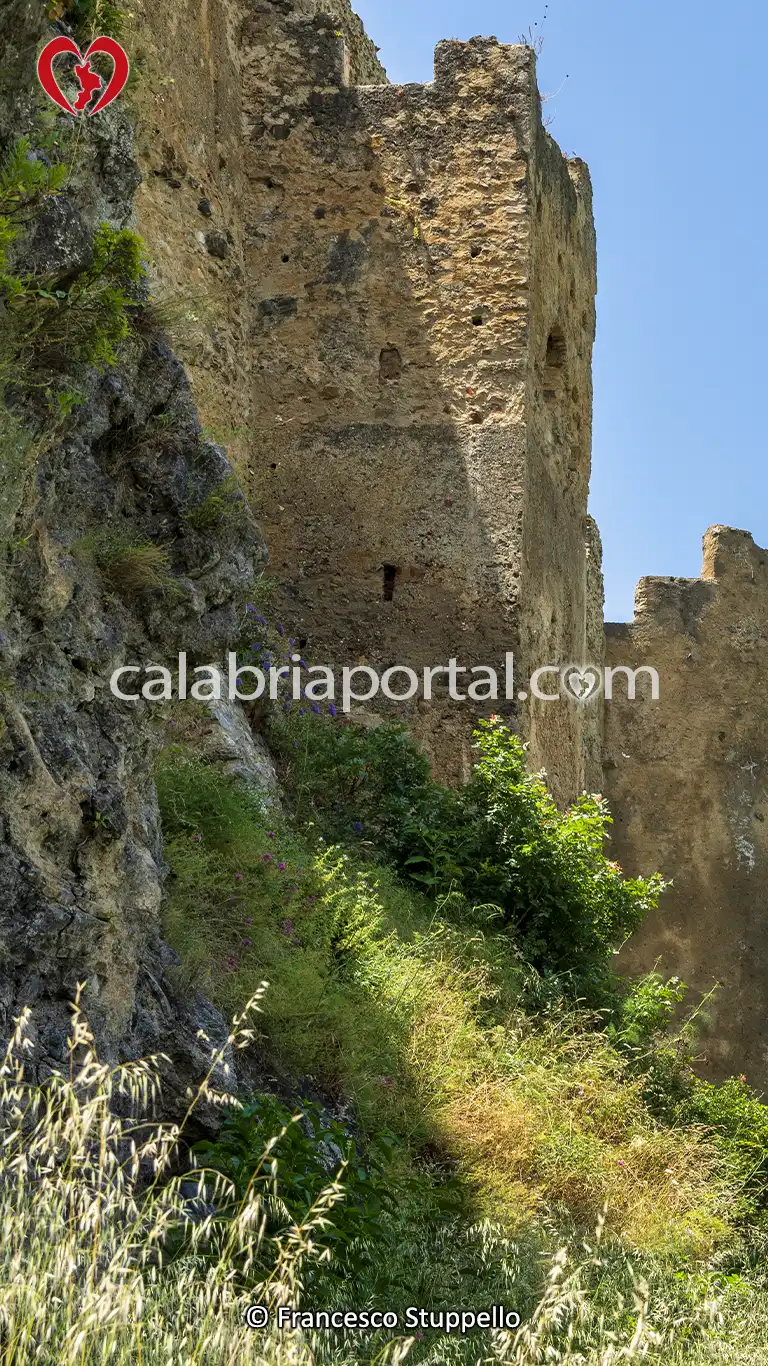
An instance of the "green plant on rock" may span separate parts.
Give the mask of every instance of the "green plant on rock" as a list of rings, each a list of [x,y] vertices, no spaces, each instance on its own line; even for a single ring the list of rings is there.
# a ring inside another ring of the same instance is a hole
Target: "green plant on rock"
[[[52,20],[64,18],[69,22],[78,38],[87,40],[104,33],[118,39],[124,31],[126,15],[125,11],[112,0],[49,0],[48,9],[48,18]]]
[[[133,534],[108,530],[88,534],[73,544],[72,551],[75,556],[95,565],[107,585],[121,596],[133,597],[154,590],[168,591],[174,585],[169,569],[169,556],[165,549],[153,542],[136,538]]]
[[[28,136],[20,137],[9,150],[0,171],[0,301],[6,312],[3,346],[0,355],[0,380],[34,388],[49,385],[52,375],[84,361],[102,368],[116,364],[121,345],[127,340],[140,299],[138,288],[146,272],[142,239],[134,232],[101,223],[94,234],[92,264],[70,281],[60,282],[56,277],[25,275],[10,268],[9,252],[42,199],[61,190],[68,170],[37,155]]]
[[[56,193],[63,186],[67,173],[67,166],[60,164],[53,164],[37,155],[29,137],[25,135],[17,139],[8,150],[0,169],[0,299],[7,307],[25,296],[26,289],[24,280],[10,268],[9,250],[19,236],[24,226],[34,215],[34,211],[44,198]],[[5,374],[0,358],[0,381]],[[8,349],[4,344],[2,355]]]
[[[31,370],[38,371],[47,364],[55,370],[83,361],[103,370],[117,364],[120,350],[131,334],[134,314],[139,305],[138,286],[147,272],[143,260],[144,247],[141,238],[133,231],[116,229],[102,222],[93,237],[93,263],[65,288],[53,287],[55,283],[30,282],[25,291],[24,302],[18,305],[19,321],[27,326],[21,349]]]
[[[237,520],[244,510],[244,498],[234,474],[221,481],[202,501],[191,508],[185,514],[185,521],[196,530],[205,531],[214,529]]]

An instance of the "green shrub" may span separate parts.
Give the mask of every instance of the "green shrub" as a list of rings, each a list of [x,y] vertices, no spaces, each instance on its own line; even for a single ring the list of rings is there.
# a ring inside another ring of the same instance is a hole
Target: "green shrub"
[[[341,1123],[324,1113],[318,1104],[305,1100],[293,1111],[268,1092],[254,1097],[228,1114],[216,1140],[196,1143],[194,1151],[199,1164],[222,1173],[232,1185],[231,1208],[235,1213],[245,1199],[260,1195],[267,1215],[262,1244],[263,1265],[275,1264],[275,1238],[279,1244],[290,1227],[302,1223],[331,1180],[344,1183],[345,1197],[329,1213],[319,1241],[332,1254],[327,1274],[343,1280],[369,1266],[376,1245],[384,1240],[383,1212],[392,1207],[393,1199],[386,1172],[394,1141],[393,1136],[382,1132],[369,1141],[364,1155]]]
[[[604,799],[585,795],[560,813],[540,776],[528,772],[522,742],[501,721],[480,722],[475,737],[478,758],[469,783],[456,793],[430,781],[427,762],[402,725],[383,724],[370,731],[312,714],[297,719],[276,719],[270,728],[301,814],[315,813],[328,837],[347,839],[357,836],[394,862],[403,874],[439,898],[455,887],[470,904],[487,909],[513,936],[525,959],[541,973],[556,973],[561,984],[570,981],[572,993],[601,1005],[613,999],[609,967],[613,955],[657,902],[665,884],[660,876],[630,879],[604,854],[610,819]]]
[[[309,702],[303,717],[294,703],[293,714],[277,713],[271,721],[269,735],[282,761],[287,782],[295,797],[298,817],[318,818],[326,838],[360,841],[386,855],[405,858],[409,849],[408,830],[431,796],[428,761],[415,746],[406,727],[388,722],[369,731],[327,715],[313,714]],[[271,662],[278,645],[273,641],[267,657]],[[264,653],[255,652],[265,666]]]
[[[738,1213],[742,1219],[751,1219],[768,1211],[768,1106],[761,1101],[749,1085],[745,1076],[731,1078],[717,1085],[692,1077],[687,1094],[679,1100],[675,1110],[676,1122],[690,1125],[704,1125],[732,1174]]]
[[[112,0],[53,0],[49,7],[51,17],[66,17],[78,37],[84,41],[103,34],[118,38],[123,34],[125,23],[125,11]]]

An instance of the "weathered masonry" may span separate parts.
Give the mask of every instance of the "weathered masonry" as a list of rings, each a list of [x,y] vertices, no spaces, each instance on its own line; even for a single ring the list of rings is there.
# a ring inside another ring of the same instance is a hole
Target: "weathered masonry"
[[[261,113],[249,141],[249,275],[255,492],[286,616],[322,660],[421,667],[456,658],[501,668],[505,651],[514,650],[520,676],[544,659],[581,660],[599,647],[587,628],[600,629],[599,572],[587,549],[591,392],[590,366],[594,324],[595,254],[589,177],[582,162],[566,160],[542,127],[533,52],[487,40],[440,43],[435,55],[435,82],[427,85],[350,85],[346,43],[324,16],[292,28],[292,60],[268,88],[250,85],[249,107]],[[597,781],[595,715],[565,702],[555,715],[521,708],[520,722],[563,799]],[[469,721],[454,704],[428,703],[413,720],[442,772],[458,777],[467,769]]]
[[[595,249],[589,177],[583,162],[565,158],[542,126],[533,52],[487,39],[440,43],[431,84],[392,86],[347,0],[176,1],[170,26],[165,11],[147,8],[142,21],[161,76],[172,59],[175,84],[145,110],[139,216],[162,283],[202,299],[207,326],[187,360],[204,421],[223,432],[264,528],[280,611],[312,658],[329,664],[438,665],[454,655],[463,663],[495,666],[512,649],[520,680],[539,664],[570,663],[650,665],[661,675],[661,698],[611,701],[498,704],[529,741],[532,764],[544,767],[561,803],[585,788],[606,791],[613,809],[615,854],[629,872],[660,870],[674,881],[658,917],[627,947],[627,964],[678,973],[700,993],[723,981],[712,1004],[706,1064],[712,1076],[735,1070],[768,1087],[765,1007],[768,966],[766,897],[768,558],[745,533],[716,527],[707,535],[701,580],[643,579],[633,624],[603,628],[599,535],[586,513],[589,476]],[[468,771],[471,714],[439,698],[408,713],[440,773],[456,781]]]

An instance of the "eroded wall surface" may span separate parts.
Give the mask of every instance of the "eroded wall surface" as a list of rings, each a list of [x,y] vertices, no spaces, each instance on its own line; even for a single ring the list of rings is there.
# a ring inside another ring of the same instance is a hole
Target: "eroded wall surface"
[[[207,430],[227,443],[268,541],[279,611],[315,662],[436,665],[450,657],[497,666],[507,649],[515,653],[519,683],[541,663],[601,663],[604,646],[599,534],[585,512],[589,476],[595,257],[589,177],[581,162],[565,159],[542,127],[532,52],[486,40],[440,44],[432,84],[391,86],[348,0],[174,1],[169,12],[137,0],[132,54],[139,62],[139,225],[152,246],[157,292],[182,305],[177,338]],[[561,803],[582,789],[605,790],[614,809],[616,854],[630,873],[660,869],[675,881],[661,912],[627,948],[626,966],[677,971],[701,993],[722,979],[707,1040],[710,1072],[735,1070],[768,1078],[763,1052],[764,705],[759,694],[765,635],[762,554],[743,532],[710,532],[702,580],[643,580],[634,624],[607,628],[607,663],[654,664],[663,680],[660,702],[490,704],[518,726]],[[408,715],[442,775],[457,780],[468,772],[470,721],[435,685],[435,701],[397,711]]]
[[[590,444],[590,362],[594,323],[595,267],[589,178],[581,162],[567,162],[542,128],[533,52],[483,39],[437,46],[434,82],[423,85],[354,84],[348,44],[326,17],[282,21],[260,11],[252,16],[244,57],[244,105],[250,116],[245,171],[250,185],[245,265],[251,309],[253,500],[261,511],[282,613],[315,661],[423,668],[457,657],[462,664],[501,667],[507,650],[515,653],[519,678],[538,663],[584,659],[587,611],[586,503]],[[474,702],[470,710],[507,712],[531,739],[534,762],[546,765],[558,796],[571,796],[584,785],[584,710],[564,702],[538,717],[515,704]],[[441,700],[436,679],[435,700],[410,710],[410,717],[443,775],[459,779],[469,768],[469,717],[456,703]],[[280,68],[268,59],[280,39]]]
[[[765,984],[768,971],[768,703],[765,686],[768,663],[768,556],[745,531],[713,526],[704,537],[704,559],[701,579],[645,578],[638,585],[634,622],[606,628],[607,663],[615,665],[648,665],[659,671],[660,699],[651,701],[647,682],[638,682],[638,699],[628,701],[621,678],[616,678],[616,697],[605,705],[605,788],[614,813],[615,855],[630,874],[658,869],[674,882],[660,907],[628,945],[620,961],[626,970],[651,970],[658,958],[663,971],[680,975],[700,996],[721,983],[707,1010],[702,1069],[713,1078],[743,1072],[760,1088],[768,1084],[768,1019]]]

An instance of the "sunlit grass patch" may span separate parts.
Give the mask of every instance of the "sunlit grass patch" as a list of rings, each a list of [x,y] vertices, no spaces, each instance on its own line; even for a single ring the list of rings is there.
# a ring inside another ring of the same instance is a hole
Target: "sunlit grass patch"
[[[304,837],[285,821],[279,827],[246,792],[202,764],[175,757],[159,773],[172,878],[166,929],[186,966],[223,1007],[233,1009],[263,976],[271,983],[261,1022],[261,1045],[289,1074],[313,1077],[326,1094],[353,1104],[361,1129],[390,1126],[417,1156],[429,1152],[461,1173],[467,1206],[512,1228],[545,1209],[590,1228],[605,1204],[609,1229],[639,1248],[704,1255],[726,1234],[727,1188],[702,1129],[661,1126],[647,1110],[641,1088],[595,1018],[571,1004],[531,1019],[523,1003],[524,967],[508,938],[490,923],[485,932],[474,918],[462,924],[455,905],[448,922],[426,898],[403,885],[392,871],[356,861],[353,855]]]

